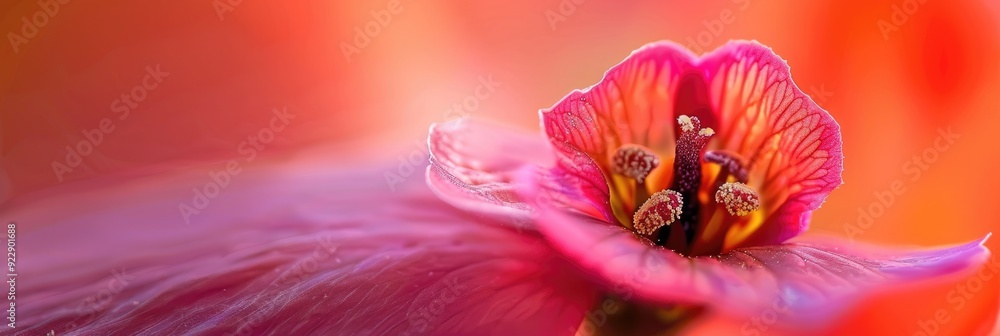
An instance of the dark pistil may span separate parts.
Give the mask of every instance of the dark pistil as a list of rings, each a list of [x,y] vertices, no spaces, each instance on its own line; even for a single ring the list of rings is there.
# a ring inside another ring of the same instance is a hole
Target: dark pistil
[[[693,241],[699,218],[699,204],[697,195],[701,180],[701,164],[705,146],[715,131],[710,128],[701,128],[701,124],[698,118],[684,115],[678,117],[681,133],[675,151],[673,184],[669,188],[681,194],[682,199],[687,200],[683,203],[680,218],[672,227],[680,226],[680,232],[683,232],[683,240],[678,244],[678,236],[670,240],[676,243],[668,244],[668,240],[672,232],[679,232],[676,228],[669,230],[661,230],[656,239],[657,244],[663,246],[667,245],[676,248],[684,248]]]

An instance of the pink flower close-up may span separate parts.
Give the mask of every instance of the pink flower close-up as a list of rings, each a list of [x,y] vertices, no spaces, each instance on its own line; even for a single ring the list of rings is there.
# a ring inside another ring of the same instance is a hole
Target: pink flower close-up
[[[990,233],[951,246],[907,249],[860,245],[806,233],[812,214],[843,183],[844,155],[840,127],[831,115],[797,87],[785,61],[761,43],[735,40],[701,56],[666,40],[644,45],[608,70],[597,85],[574,91],[539,113],[542,135],[486,120],[466,118],[431,125],[426,179],[414,178],[386,188],[389,165],[359,167],[320,152],[292,157],[280,165],[243,166],[239,178],[252,183],[233,184],[187,225],[174,225],[178,206],[161,201],[190,198],[190,189],[172,187],[205,181],[204,172],[175,171],[150,177],[109,176],[97,179],[90,189],[64,184],[18,204],[7,213],[22,222],[46,223],[19,238],[24,252],[20,271],[24,280],[19,335],[674,335],[707,315],[742,320],[744,335],[764,335],[768,329],[784,328],[806,334],[833,323],[857,302],[879,292],[925,280],[965,275],[983,264],[990,253],[983,245]]]
[[[826,239],[790,240],[807,230],[811,214],[842,181],[843,160],[841,134],[835,120],[793,84],[787,63],[760,43],[738,41],[699,57],[671,42],[652,43],[641,48],[606,73],[600,84],[572,92],[551,108],[539,112],[545,137],[534,137],[465,120],[435,126],[431,132],[432,165],[428,169],[428,182],[441,198],[470,212],[526,218],[522,227],[543,237],[555,250],[593,279],[604,293],[622,294],[657,311],[688,305],[736,315],[759,315],[774,304],[788,308],[787,323],[805,326],[825,323],[861,296],[894,285],[958,272],[979,266],[990,253],[982,246],[986,237],[956,246],[911,252],[851,246]],[[658,322],[673,323],[668,317]]]

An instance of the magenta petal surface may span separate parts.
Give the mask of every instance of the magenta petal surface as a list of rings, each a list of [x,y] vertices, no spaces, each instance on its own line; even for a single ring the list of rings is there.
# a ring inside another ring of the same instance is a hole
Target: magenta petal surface
[[[544,179],[538,179],[539,187],[555,192],[545,193],[551,196],[550,201],[563,207],[571,209],[610,221],[614,222],[614,214],[611,208],[609,187],[604,174],[594,160],[589,156],[567,144],[552,143],[558,153],[555,165],[548,170],[536,175],[544,177]],[[529,200],[529,202],[536,202],[540,200]]]
[[[990,253],[982,245],[986,238],[962,245],[928,251],[909,252],[878,250],[825,243],[821,244],[799,243],[741,248],[717,256],[685,257],[641,239],[622,227],[611,225],[600,219],[539,204],[538,221],[539,230],[560,251],[605,282],[605,286],[619,296],[665,305],[680,303],[702,304],[721,312],[747,317],[756,316],[777,303],[789,308],[783,322],[793,324],[827,322],[854,301],[875,290],[885,290],[890,285],[959,273],[981,264]],[[539,192],[530,181],[519,185],[528,198]]]
[[[739,41],[730,43],[704,56],[698,66],[705,74],[718,124],[711,148],[738,153],[749,162],[750,184],[762,195],[762,210],[769,215],[759,227],[746,228],[755,232],[744,242],[727,242],[727,245],[747,246],[778,243],[793,237],[806,230],[811,212],[819,207],[829,193],[842,184],[843,157],[841,136],[839,126],[831,116],[800,90],[792,80],[788,64],[769,48],[756,42]]]
[[[474,119],[460,119],[432,126],[429,137],[430,163],[427,169],[427,183],[444,200],[457,207],[474,212],[514,217],[525,216],[529,210],[527,204],[519,200],[512,185],[512,173],[524,165],[549,166],[553,160],[551,148],[545,140],[536,134],[529,134],[496,124]],[[534,226],[525,224],[526,229]]]
[[[187,225],[178,213],[178,203],[191,201],[191,188],[207,182],[205,171],[125,181],[101,181],[102,187],[75,190],[82,185],[65,185],[38,199],[4,211],[4,219],[33,225],[19,237],[21,277],[29,280],[19,287],[19,333],[40,336],[54,330],[56,335],[177,335],[270,334],[381,335],[434,334],[463,335],[571,335],[595,300],[596,292],[539,238],[519,234],[444,204],[417,178],[390,192],[380,174],[390,166],[354,173],[330,173],[339,170],[329,163],[301,162],[277,167],[247,167]],[[50,209],[64,209],[73,216],[55,215]]]
[[[501,222],[517,224],[519,229],[533,229],[533,223],[526,219],[531,210],[528,202],[519,199],[513,185],[514,174],[519,168],[530,167],[537,174],[547,177],[538,179],[544,187],[556,192],[556,201],[564,206],[575,208],[609,218],[612,214],[607,202],[608,196],[607,185],[601,172],[588,156],[581,154],[569,157],[553,155],[553,148],[542,136],[523,133],[494,123],[473,119],[461,119],[434,125],[431,129],[429,140],[431,163],[427,170],[427,180],[432,190],[448,203],[460,208],[477,213],[503,216]],[[555,148],[562,148],[560,144],[555,144]]]

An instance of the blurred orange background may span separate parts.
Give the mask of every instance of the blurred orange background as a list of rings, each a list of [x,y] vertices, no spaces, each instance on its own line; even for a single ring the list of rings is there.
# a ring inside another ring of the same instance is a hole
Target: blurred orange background
[[[305,1],[290,3],[231,0],[171,2],[32,0],[1,3],[3,43],[0,47],[0,185],[0,212],[61,183],[78,183],[113,174],[144,174],[241,156],[239,145],[271,120],[273,108],[286,108],[296,119],[259,153],[277,161],[307,148],[330,148],[346,166],[393,161],[422,149],[429,124],[465,115],[487,118],[537,131],[537,109],[549,107],[572,89],[591,86],[611,67],[644,43],[671,39],[702,53],[733,39],[755,39],[769,46],[790,64],[795,82],[841,124],[845,149],[845,182],[814,215],[811,233],[849,237],[859,242],[927,246],[965,242],[998,230],[1000,148],[1000,1],[766,1],[762,0],[688,1],[519,0],[483,2],[457,1]],[[953,290],[978,278],[920,284],[868,300],[841,321],[831,335],[853,332],[912,335],[929,332],[927,324],[942,309],[949,319],[938,324],[938,335],[988,334],[997,320],[1000,276],[978,277],[985,285],[958,305],[948,300]],[[740,323],[713,321],[694,326],[693,334],[739,333]],[[67,162],[68,149],[89,141],[93,148],[75,167],[52,168]],[[485,99],[470,99],[483,82],[498,82]],[[960,135],[953,141],[936,140],[947,131]],[[986,246],[998,252],[996,236]],[[132,97],[132,105],[120,100],[123,94]]]

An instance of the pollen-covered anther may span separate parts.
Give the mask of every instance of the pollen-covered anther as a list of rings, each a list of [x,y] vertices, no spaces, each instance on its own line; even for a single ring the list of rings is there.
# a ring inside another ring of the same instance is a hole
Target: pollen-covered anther
[[[697,118],[693,119],[686,115],[682,115],[678,117],[678,122],[683,132],[690,132],[694,130],[700,126],[700,122],[698,126],[694,124],[699,122]]]
[[[650,173],[654,169],[659,165],[659,159],[652,151],[645,147],[633,144],[626,144],[617,149],[613,158],[613,172],[635,179],[639,183],[644,183],[645,179]]]
[[[682,212],[683,200],[681,194],[673,190],[667,189],[658,192],[652,195],[636,212],[634,216],[633,223],[636,232],[643,235],[650,235],[658,229],[662,227],[666,226],[679,219]]]
[[[760,207],[760,198],[756,191],[745,184],[738,182],[729,182],[720,186],[715,196],[716,202],[723,204],[731,215],[738,216],[744,216],[756,210]]]

